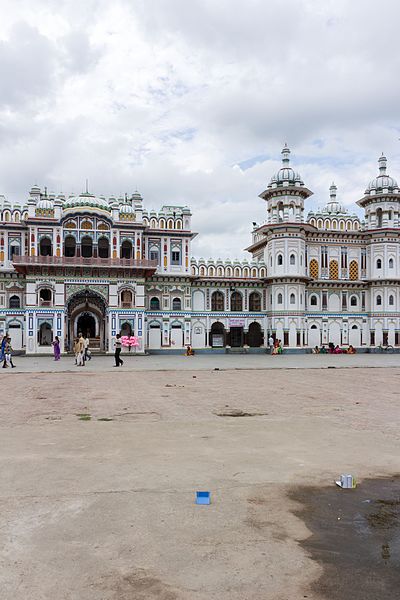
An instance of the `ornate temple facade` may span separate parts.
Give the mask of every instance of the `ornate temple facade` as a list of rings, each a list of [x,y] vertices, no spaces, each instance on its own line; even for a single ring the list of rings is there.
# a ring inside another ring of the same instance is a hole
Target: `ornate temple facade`
[[[282,151],[282,167],[259,196],[266,205],[266,223],[253,226],[249,260],[241,261],[192,259],[191,243],[196,234],[191,231],[191,212],[187,206],[163,206],[159,212],[146,212],[139,192],[120,198],[95,196],[87,191],[77,196],[56,195],[34,185],[26,202],[12,204],[0,195],[0,335],[9,332],[14,349],[30,354],[49,353],[54,336],[59,336],[63,350],[70,351],[75,336],[81,331],[91,337],[91,348],[111,353],[116,334],[137,336],[139,343],[137,352],[178,351],[190,343],[196,350],[213,351],[243,347],[253,351],[265,350],[270,335],[279,338],[288,350],[304,351],[315,346],[330,343],[366,349],[382,344],[400,345],[400,191],[396,181],[386,173],[386,157],[379,158],[379,172],[356,203],[364,210],[364,220],[346,210],[339,202],[335,185],[330,188],[330,196],[325,208],[305,215],[305,204],[312,193],[290,165],[290,151],[286,146]]]

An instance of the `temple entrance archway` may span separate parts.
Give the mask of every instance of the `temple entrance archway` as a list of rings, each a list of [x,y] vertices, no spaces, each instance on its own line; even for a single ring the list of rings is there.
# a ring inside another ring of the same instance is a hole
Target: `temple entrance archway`
[[[72,350],[74,340],[79,333],[90,338],[90,348],[105,351],[107,350],[106,305],[105,299],[98,293],[88,288],[73,295],[69,300],[67,306],[67,325],[66,329],[68,333],[68,348]]]
[[[96,319],[93,313],[89,312],[82,312],[77,319],[77,333],[82,332],[84,337],[95,338],[97,333],[96,328],[97,322],[96,324]]]

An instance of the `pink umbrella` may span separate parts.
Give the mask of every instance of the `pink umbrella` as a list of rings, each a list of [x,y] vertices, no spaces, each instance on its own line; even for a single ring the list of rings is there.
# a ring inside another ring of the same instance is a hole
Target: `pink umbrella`
[[[121,342],[123,346],[128,347],[130,352],[132,347],[136,348],[139,347],[139,341],[137,337],[133,336],[122,336],[121,338]]]

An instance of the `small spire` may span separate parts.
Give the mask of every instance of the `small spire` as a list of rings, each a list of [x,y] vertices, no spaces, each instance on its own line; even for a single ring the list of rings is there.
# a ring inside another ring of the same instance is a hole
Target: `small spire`
[[[386,173],[387,160],[382,151],[382,154],[378,161],[379,169],[379,174],[381,175],[385,175]]]
[[[282,160],[282,162],[283,166],[287,167],[289,165],[290,159],[289,161],[290,150],[287,145],[287,143],[285,143],[284,148],[283,148],[281,153],[283,157]]]
[[[336,198],[337,187],[336,186],[334,182],[333,181],[329,189],[330,193],[330,198],[333,200],[337,199]]]
[[[86,194],[90,193],[88,191],[88,180],[86,177],[86,187],[85,192]]]

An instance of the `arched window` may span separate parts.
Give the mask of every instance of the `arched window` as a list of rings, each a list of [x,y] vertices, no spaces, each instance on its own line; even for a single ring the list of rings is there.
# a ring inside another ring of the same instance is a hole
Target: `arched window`
[[[132,307],[132,303],[133,295],[131,290],[122,290],[121,295],[121,302],[122,308],[130,308]]]
[[[282,303],[283,305],[283,297],[282,293],[278,293],[277,300],[277,304],[281,305]]]
[[[15,256],[19,256],[20,254],[20,247],[18,242],[12,242],[10,246],[10,260],[13,260],[14,255]]]
[[[67,235],[64,241],[64,256],[67,257],[74,257],[76,252],[76,240],[74,236],[69,235],[68,237]]]
[[[257,312],[261,311],[261,296],[260,294],[256,292],[252,292],[249,296],[249,310],[252,311]]]
[[[354,295],[353,294],[350,298],[350,306],[356,307],[357,305],[357,297]]]
[[[382,263],[381,259],[377,259],[376,263],[376,267],[377,269],[381,269],[382,267]]]
[[[224,297],[223,293],[219,291],[216,291],[212,293],[211,298],[211,310],[214,311],[223,311],[225,307],[224,304]]]
[[[235,267],[234,272],[234,276],[238,278],[240,277],[240,269],[239,267]]]
[[[376,217],[377,227],[380,228],[382,227],[382,219],[383,215],[382,208],[378,208],[376,212]]]
[[[105,237],[101,237],[98,241],[98,257],[101,258],[109,258],[109,240]]]
[[[345,227],[345,225],[344,221],[341,220],[339,223],[340,230],[344,231]]]
[[[86,236],[82,238],[81,243],[81,256],[84,258],[91,258],[93,255],[93,242],[91,237],[90,236]]]
[[[128,240],[124,240],[121,245],[120,254],[121,258],[126,259],[131,259],[132,257],[132,245],[131,241]]]
[[[295,294],[293,293],[291,293],[290,296],[290,304],[295,304],[296,300],[295,298]]]
[[[7,211],[6,211],[3,213],[3,217],[4,221],[8,222],[11,221],[11,213]]]
[[[201,266],[200,269],[200,276],[204,277],[206,275],[206,271],[204,266]]]
[[[310,305],[313,306],[317,306],[317,304],[318,300],[316,295],[312,295],[310,298]]]
[[[242,295],[239,292],[235,291],[231,293],[231,311],[242,311],[243,309]]]
[[[52,337],[52,332],[51,325],[46,322],[41,324],[38,332],[39,344],[39,345],[44,346],[51,346],[53,335]]]
[[[291,254],[290,257],[290,265],[295,265],[296,260],[295,259],[295,254]]]
[[[158,246],[151,246],[150,248],[149,255],[149,259],[153,261],[157,261],[158,264],[159,262],[159,250]]]
[[[179,311],[183,308],[182,307],[181,299],[176,297],[172,299],[172,310]]]
[[[356,260],[352,260],[350,263],[349,268],[349,276],[350,280],[357,280],[358,278],[358,263]]]
[[[15,295],[14,295],[10,297],[9,302],[9,308],[15,308],[19,309],[20,307],[20,300],[19,296]]]
[[[50,289],[46,288],[41,288],[39,294],[39,302],[40,306],[51,306],[52,302],[52,292]]]
[[[169,219],[167,225],[168,229],[173,229],[173,220],[171,219]]]
[[[283,203],[281,202],[279,202],[277,206],[278,214],[278,222],[282,222],[283,220],[284,212]]]
[[[316,259],[312,259],[310,262],[309,267],[309,275],[314,279],[318,279],[319,273],[319,267],[318,262]]]
[[[20,222],[20,214],[19,212],[15,212],[14,215],[14,221],[16,222]]]
[[[393,295],[389,295],[389,305],[392,306],[394,305],[394,297]]]
[[[213,266],[209,266],[208,269],[208,276],[210,277],[214,277],[215,275],[215,270]]]
[[[164,219],[160,219],[159,222],[159,226],[161,229],[165,229],[165,221]]]
[[[394,262],[393,258],[390,258],[389,261],[388,265],[391,270],[394,266]]]
[[[329,264],[329,279],[333,280],[337,280],[339,275],[338,262],[335,260],[331,260]]]
[[[377,295],[376,298],[376,304],[377,306],[381,306],[382,304],[382,299],[381,295]]]
[[[228,266],[227,268],[226,266],[226,276],[228,277],[232,277],[232,267]]]
[[[45,237],[40,240],[39,247],[39,252],[40,256],[51,256],[52,254],[52,244],[50,239],[46,237]]]
[[[180,246],[176,245],[173,245],[171,251],[171,264],[176,266],[181,264],[181,251]]]
[[[217,276],[219,277],[223,277],[223,269],[222,267],[218,267],[217,272]]]
[[[282,254],[278,254],[277,257],[277,265],[279,266],[283,265],[283,256]]]
[[[153,310],[160,310],[160,301],[158,297],[152,297],[150,300],[150,309]]]
[[[323,221],[320,219],[317,224],[318,229],[322,229],[323,227]]]

